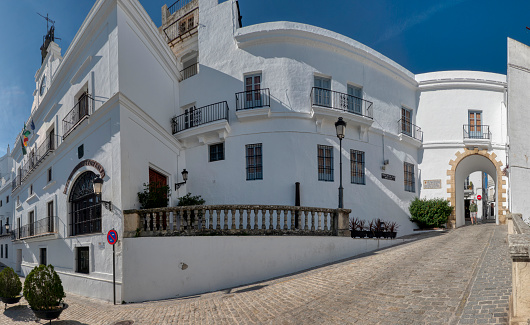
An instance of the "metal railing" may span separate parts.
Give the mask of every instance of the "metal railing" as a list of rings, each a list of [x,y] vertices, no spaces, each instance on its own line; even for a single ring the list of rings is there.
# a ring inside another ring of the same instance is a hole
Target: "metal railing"
[[[28,160],[22,165],[21,170],[22,174],[21,175],[21,182],[25,180],[39,165],[46,157],[49,153],[55,149],[55,142],[54,136],[48,136],[43,142],[35,151],[31,151],[28,155]]]
[[[236,111],[239,110],[251,109],[260,107],[264,107],[266,106],[270,107],[270,97],[269,88],[265,88],[263,89],[253,90],[240,92],[235,94],[236,98]]]
[[[74,107],[66,116],[63,120],[63,140],[77,127],[84,118],[89,116],[92,110],[92,105],[93,99],[89,94],[85,94],[81,96],[81,97]]]
[[[199,15],[198,6],[192,10],[181,17],[163,29],[166,39],[167,43],[171,43],[180,37],[180,41],[184,39],[185,37],[193,35],[197,32],[198,22],[198,13]]]
[[[194,64],[188,67],[187,67],[180,71],[182,76],[182,80],[185,80],[197,74],[198,72],[198,63],[194,63]]]
[[[373,119],[373,110],[372,112],[373,103],[364,99],[343,93],[338,92],[323,88],[313,87],[311,91],[311,102],[312,106],[319,106],[343,111]]]
[[[464,125],[463,126],[463,138],[466,139],[491,139],[491,134],[489,130],[489,125],[472,125],[466,124]]]
[[[172,133],[175,134],[179,132],[190,128],[195,127],[212,122],[224,119],[228,121],[229,117],[229,108],[227,102],[223,101],[218,103],[208,105],[203,107],[197,108],[194,107],[187,109],[185,113],[178,116],[172,117]]]
[[[22,181],[21,174],[17,174],[13,180],[12,181],[12,192],[14,191],[21,185]]]
[[[186,235],[209,234],[213,235],[234,234],[242,233],[260,235],[315,235],[342,236],[347,235],[349,215],[352,210],[293,206],[263,205],[208,205],[203,206],[185,206],[138,210],[124,210],[124,218],[132,221],[127,223],[129,227],[124,229],[124,237],[131,236]]]
[[[400,119],[398,122],[398,128],[399,132],[397,133],[403,134],[423,142],[423,133],[421,130],[421,128],[413,124],[409,121],[403,120],[405,119]]]
[[[56,215],[51,217],[47,217],[25,225],[11,231],[12,240],[17,240],[39,236],[50,234],[54,234],[57,233],[55,224],[57,219]]]
[[[168,8],[169,15],[171,15],[173,14],[184,7],[184,6],[193,1],[194,0],[178,0],[170,6]]]

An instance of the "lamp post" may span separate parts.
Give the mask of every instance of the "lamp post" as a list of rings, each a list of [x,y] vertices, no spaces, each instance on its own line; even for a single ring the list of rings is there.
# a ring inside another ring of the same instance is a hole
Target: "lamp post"
[[[103,180],[98,174],[95,179],[93,181],[93,189],[95,194],[99,197],[100,201],[101,202],[105,204],[105,208],[106,208],[111,211],[112,211],[112,206],[111,201],[105,201],[101,200],[101,194],[102,190]]]
[[[342,174],[342,139],[343,139],[345,135],[346,123],[341,116],[340,116],[335,124],[337,137],[339,138],[340,148],[339,154],[340,162],[340,178],[339,195],[339,199],[338,208],[341,209],[343,208],[343,195]]]

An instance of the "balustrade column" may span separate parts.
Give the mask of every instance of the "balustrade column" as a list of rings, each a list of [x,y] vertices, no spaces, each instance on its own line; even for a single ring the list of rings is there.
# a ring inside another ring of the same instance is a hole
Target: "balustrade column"
[[[247,224],[246,229],[249,230],[251,229],[251,209],[247,209]]]
[[[261,210],[262,214],[262,224],[261,229],[265,230],[266,228],[266,209],[263,209]]]
[[[223,228],[224,230],[228,230],[228,209],[224,209],[224,223]]]
[[[311,226],[311,231],[315,231],[315,219],[316,215],[315,217],[316,212],[310,211],[311,219],[312,219]]]
[[[318,230],[322,230],[321,223],[322,219],[321,221],[322,212],[318,212]]]
[[[306,209],[306,211],[303,211],[305,216],[304,221],[304,230],[309,230],[308,226],[309,222],[308,212],[309,213]]]
[[[254,229],[259,229],[258,222],[258,215],[259,211],[256,207],[254,210]]]
[[[244,210],[243,209],[239,209],[239,229],[242,230],[243,228],[243,215],[244,211],[243,213]]]
[[[276,229],[279,230],[281,229],[281,211],[280,209],[276,209],[277,221]]]
[[[283,229],[286,230],[288,229],[288,211],[290,210],[283,210],[284,214],[284,224]]]
[[[273,225],[274,223],[274,219],[273,214],[274,210],[270,209],[269,210],[269,217],[270,221],[269,228],[270,230],[274,229]]]
[[[213,230],[213,211],[210,207],[209,212],[209,219],[208,217],[209,222],[208,229]]]
[[[289,211],[291,212],[291,230],[294,230],[295,228],[295,221],[297,214],[294,209]]]
[[[235,211],[236,211],[235,209],[231,209],[231,229],[234,230],[236,229],[236,222]]]

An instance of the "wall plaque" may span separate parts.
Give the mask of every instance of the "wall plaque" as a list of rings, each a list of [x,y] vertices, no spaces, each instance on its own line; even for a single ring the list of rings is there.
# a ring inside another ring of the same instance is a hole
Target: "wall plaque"
[[[424,180],[423,183],[423,188],[426,189],[441,189],[441,179],[436,179],[434,180]]]
[[[382,175],[382,179],[386,179],[388,180],[395,181],[395,176],[393,175],[391,175],[383,173],[380,175]]]

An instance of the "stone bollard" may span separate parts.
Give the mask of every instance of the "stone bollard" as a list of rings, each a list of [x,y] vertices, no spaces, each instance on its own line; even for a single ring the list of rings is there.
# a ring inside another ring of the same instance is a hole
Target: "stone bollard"
[[[334,236],[345,237],[351,237],[351,232],[349,228],[349,215],[352,211],[349,209],[337,209],[334,214],[333,225],[333,234]]]

